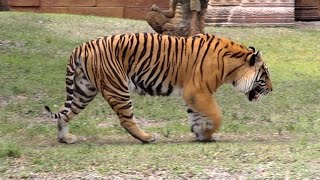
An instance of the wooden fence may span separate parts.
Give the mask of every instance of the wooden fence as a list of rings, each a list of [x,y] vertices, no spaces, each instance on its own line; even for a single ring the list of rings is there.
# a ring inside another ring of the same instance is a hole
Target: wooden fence
[[[2,10],[27,11],[45,13],[59,13],[82,14],[89,15],[106,16],[122,18],[137,19],[145,19],[146,14],[149,10],[152,4],[156,4],[162,8],[168,8],[169,0],[0,0],[1,4]]]

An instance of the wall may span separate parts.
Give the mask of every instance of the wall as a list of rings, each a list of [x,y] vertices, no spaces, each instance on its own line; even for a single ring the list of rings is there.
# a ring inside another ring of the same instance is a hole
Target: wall
[[[206,17],[207,24],[210,24],[226,26],[234,26],[253,25],[290,26],[294,24],[295,20],[295,0],[210,0]],[[63,13],[82,14],[114,17],[136,19],[144,19],[152,4],[156,4],[163,9],[167,9],[170,0],[0,0],[2,3],[2,8],[18,11],[27,11],[51,13]],[[299,0],[302,1],[311,1],[309,0]]]
[[[145,19],[146,13],[154,3],[163,8],[167,8],[170,0],[0,0],[2,5],[2,9],[17,11],[28,11],[46,13],[59,13],[82,14],[88,15],[107,16],[116,17],[120,18],[141,19]]]
[[[294,12],[295,3],[294,0],[210,0],[207,15],[207,20],[208,24],[211,24],[227,26],[233,26],[237,25],[241,26],[245,25],[284,26],[289,26],[293,25],[295,21]]]
[[[296,20],[301,21],[319,21],[320,19],[320,0],[296,0],[295,3],[295,14]]]

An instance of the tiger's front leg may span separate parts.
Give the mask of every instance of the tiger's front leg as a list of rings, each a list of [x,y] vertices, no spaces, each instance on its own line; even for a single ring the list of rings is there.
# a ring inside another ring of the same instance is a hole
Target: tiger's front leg
[[[191,132],[195,134],[197,140],[202,141],[210,141],[211,139],[211,137],[210,136],[206,137],[205,131],[208,129],[212,129],[213,128],[213,124],[208,120],[208,118],[202,115],[197,112],[193,111],[192,109],[188,107],[187,111],[188,115],[188,119],[191,126]]]
[[[184,100],[187,104],[188,108],[187,113],[188,111],[188,118],[191,123],[191,131],[195,133],[197,140],[202,141],[211,141],[215,140],[212,137],[213,133],[217,131],[219,128],[221,124],[221,114],[219,108],[217,104],[213,99],[211,94],[209,93],[198,92],[194,91],[186,90],[183,95]]]

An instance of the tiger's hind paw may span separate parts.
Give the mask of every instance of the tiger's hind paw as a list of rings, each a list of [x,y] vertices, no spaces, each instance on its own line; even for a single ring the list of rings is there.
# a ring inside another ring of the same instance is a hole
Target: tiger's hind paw
[[[150,139],[149,137],[147,141],[143,141],[142,140],[143,144],[154,143],[158,141],[159,137],[157,133],[150,135]]]
[[[68,133],[69,134],[65,134],[64,137],[59,138],[59,142],[69,144],[73,144],[77,142],[77,137],[75,135]]]

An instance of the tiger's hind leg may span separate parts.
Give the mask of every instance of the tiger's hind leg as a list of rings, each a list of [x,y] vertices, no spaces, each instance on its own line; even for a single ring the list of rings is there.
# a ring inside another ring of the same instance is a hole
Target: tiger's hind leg
[[[76,136],[70,133],[68,127],[69,121],[88,105],[94,98],[98,92],[92,83],[88,80],[83,71],[80,67],[77,67],[74,76],[68,77],[68,73],[67,75],[66,82],[67,86],[66,90],[67,92],[67,96],[66,101],[62,110],[57,114],[58,124],[57,122],[58,132],[58,136],[59,142],[70,144],[76,142],[77,140]],[[46,108],[50,113],[50,110],[47,106]]]
[[[147,133],[142,130],[137,123],[134,117],[133,113],[133,109],[131,101],[129,92],[128,87],[122,88],[119,87],[115,88],[109,86],[111,85],[102,85],[104,86],[102,92],[102,94],[105,99],[110,105],[111,107],[118,116],[119,119],[122,127],[134,137],[144,143],[147,143],[152,142],[156,140],[155,136]],[[114,89],[118,89],[115,92]]]

